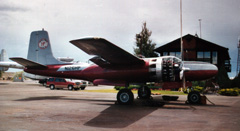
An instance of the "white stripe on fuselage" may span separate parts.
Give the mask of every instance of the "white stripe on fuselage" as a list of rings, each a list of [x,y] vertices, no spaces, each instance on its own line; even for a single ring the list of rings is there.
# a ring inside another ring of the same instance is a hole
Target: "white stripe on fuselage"
[[[56,71],[79,71],[83,70],[91,65],[87,64],[88,63],[77,63],[79,64],[67,65],[62,66]]]

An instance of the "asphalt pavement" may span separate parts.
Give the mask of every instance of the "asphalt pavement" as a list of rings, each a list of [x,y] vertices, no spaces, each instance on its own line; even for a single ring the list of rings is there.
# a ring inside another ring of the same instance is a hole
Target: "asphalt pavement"
[[[62,90],[51,90],[40,85],[36,82],[32,81],[20,82],[12,82],[0,81],[0,130],[21,130],[25,131],[32,130],[59,130],[95,130],[99,131],[104,130],[136,130],[141,131],[152,130],[206,130],[240,130],[240,97],[232,97],[213,95],[207,95],[208,99],[212,101],[215,105],[208,102],[207,105],[190,105],[185,103],[187,96],[181,95],[177,101],[163,101],[161,95],[153,96],[153,100],[149,101],[136,99],[133,105],[120,105],[116,104],[116,93],[104,93]],[[88,86],[86,90],[114,88],[110,86],[102,86],[96,87]],[[135,93],[134,95],[135,99],[137,96]]]

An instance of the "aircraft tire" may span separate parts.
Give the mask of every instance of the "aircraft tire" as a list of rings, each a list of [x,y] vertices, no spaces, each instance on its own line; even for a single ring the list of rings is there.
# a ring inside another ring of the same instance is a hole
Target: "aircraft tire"
[[[201,98],[200,93],[196,91],[193,91],[189,93],[188,96],[188,102],[191,104],[199,104],[201,102]]]
[[[117,95],[117,100],[119,104],[124,105],[128,105],[133,103],[134,96],[131,90],[127,89],[123,89],[119,91]]]
[[[69,85],[68,88],[68,90],[73,90],[73,86],[71,85]]]
[[[141,99],[149,99],[151,95],[151,91],[149,87],[145,86],[143,86],[139,88],[138,91],[138,97]]]
[[[50,85],[50,89],[53,90],[55,89],[55,86],[54,85]]]

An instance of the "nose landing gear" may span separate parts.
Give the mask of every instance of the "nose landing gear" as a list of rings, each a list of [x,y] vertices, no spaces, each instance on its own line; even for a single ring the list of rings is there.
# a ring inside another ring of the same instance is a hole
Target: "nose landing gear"
[[[143,86],[139,88],[138,91],[138,97],[141,99],[149,99],[151,95],[151,91],[149,87],[145,86]]]
[[[193,91],[189,93],[188,96],[188,102],[191,104],[200,104],[201,102],[201,98],[200,93],[196,91]]]

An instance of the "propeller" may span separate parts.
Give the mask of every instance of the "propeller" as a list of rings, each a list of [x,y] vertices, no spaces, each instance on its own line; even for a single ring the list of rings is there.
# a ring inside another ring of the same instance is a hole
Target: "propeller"
[[[191,68],[182,67],[180,73],[180,80],[186,79],[185,78],[184,73],[189,71],[190,69]]]

